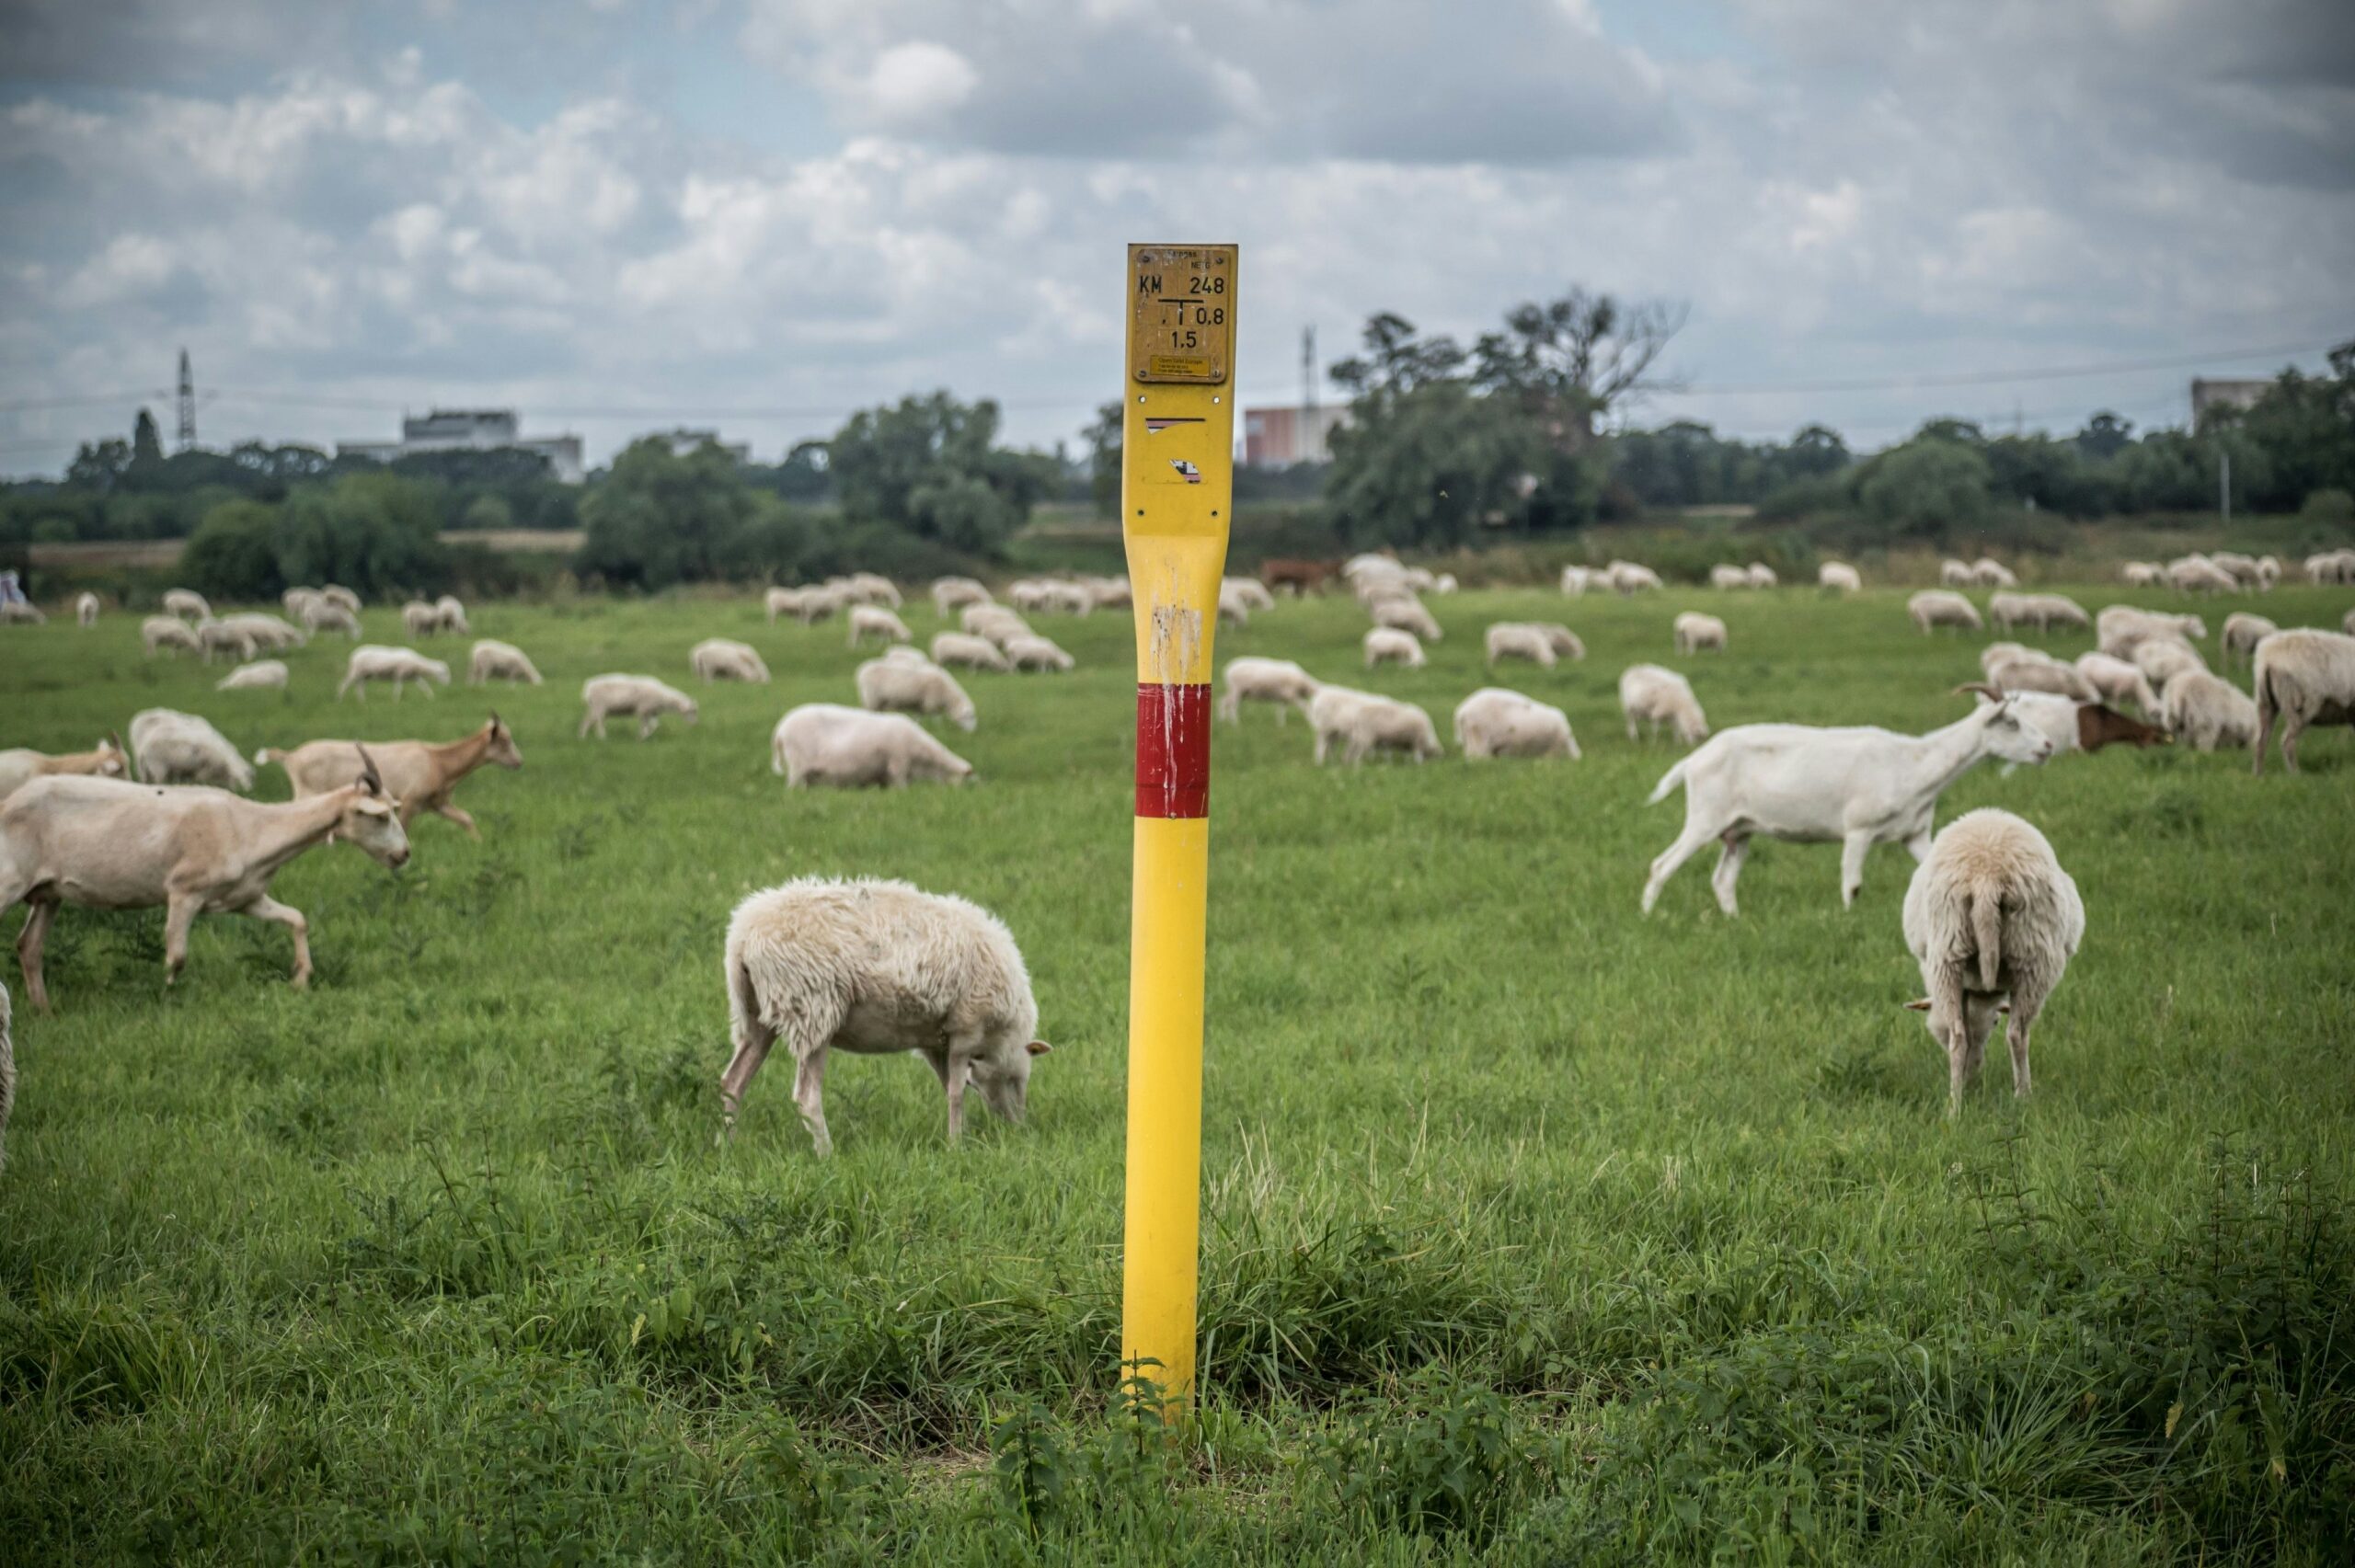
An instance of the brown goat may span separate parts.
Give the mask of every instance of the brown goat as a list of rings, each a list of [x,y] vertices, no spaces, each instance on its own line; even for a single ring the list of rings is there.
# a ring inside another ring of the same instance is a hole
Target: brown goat
[[[2114,743],[2131,744],[2139,748],[2172,744],[2173,737],[2164,729],[2146,724],[2101,704],[2080,704],[2077,709],[2079,745],[2084,751],[2092,752]]]
[[[1304,596],[1313,591],[1321,592],[1325,585],[1338,574],[1341,563],[1303,558],[1270,558],[1263,562],[1258,575],[1271,591],[1289,586],[1298,594]]]

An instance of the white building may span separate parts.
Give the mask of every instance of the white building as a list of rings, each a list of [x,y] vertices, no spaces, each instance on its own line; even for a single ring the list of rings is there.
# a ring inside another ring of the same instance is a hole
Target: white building
[[[513,410],[433,410],[424,417],[404,417],[398,441],[339,441],[338,455],[360,456],[385,463],[415,453],[514,449],[536,453],[548,461],[552,477],[565,484],[580,484],[586,473],[581,438],[575,434],[526,438],[519,434],[519,415]]]
[[[1304,407],[1268,407],[1244,410],[1244,464],[1250,467],[1284,466],[1304,462],[1325,462],[1330,460],[1329,439],[1332,431],[1347,422],[1347,404],[1337,403],[1310,409]]]
[[[2275,383],[2272,378],[2193,378],[2190,383],[2190,396],[2194,426],[2211,408],[2226,407],[2245,410],[2253,406]]]
[[[671,429],[649,432],[639,439],[660,440],[666,443],[675,457],[689,456],[706,443],[716,445],[740,466],[751,463],[750,443],[723,441],[717,429],[681,427]]]

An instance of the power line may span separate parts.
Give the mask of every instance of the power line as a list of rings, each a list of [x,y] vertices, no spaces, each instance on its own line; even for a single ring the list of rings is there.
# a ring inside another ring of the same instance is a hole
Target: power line
[[[2338,344],[2315,346],[2309,341],[2140,361],[2082,365],[1883,378],[1802,382],[1696,384],[1660,392],[1660,395],[1732,395],[1922,389],[1956,386],[2005,384],[2165,369],[2196,368],[2209,363],[2291,354],[2326,353]]]

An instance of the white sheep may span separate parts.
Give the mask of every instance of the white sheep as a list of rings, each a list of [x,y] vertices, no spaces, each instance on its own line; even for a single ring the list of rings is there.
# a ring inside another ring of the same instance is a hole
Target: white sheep
[[[1034,634],[1010,636],[1004,648],[1005,656],[1011,668],[1017,671],[1062,672],[1071,670],[1076,665],[1073,656],[1048,638]]]
[[[1490,624],[1484,635],[1486,663],[1490,669],[1505,658],[1522,658],[1553,669],[1559,658],[1583,659],[1585,650],[1582,642],[1566,627],[1554,624],[1502,622]]]
[[[2085,610],[2067,596],[2056,594],[2026,594],[2001,590],[1991,597],[1987,615],[1997,626],[2007,629],[2016,624],[2029,624],[2044,630],[2059,624],[2090,629],[2093,621]]]
[[[360,597],[352,590],[340,585],[330,583],[319,589],[319,598],[327,602],[337,604],[356,616],[361,612],[362,606]]]
[[[1375,626],[1407,631],[1427,643],[1442,640],[1443,635],[1437,622],[1419,601],[1410,597],[1377,599],[1370,607],[1371,617]]]
[[[13,600],[0,602],[0,624],[46,624],[46,613],[29,601]]]
[[[2278,556],[2269,554],[2258,557],[2257,564],[2257,581],[2260,591],[2270,592],[2278,584],[2283,573],[2283,566]]]
[[[162,598],[162,608],[165,613],[193,623],[213,618],[213,612],[205,598],[192,590],[176,588],[166,591]]]
[[[902,592],[891,580],[879,574],[864,571],[850,573],[848,587],[865,602],[894,610],[901,608],[904,602]]]
[[[469,663],[469,684],[479,685],[497,680],[537,685],[543,684],[543,678],[531,660],[521,649],[510,644],[493,639],[479,639],[473,645]]]
[[[2303,564],[2309,581],[2316,585],[2355,583],[2355,549],[2342,548],[2307,556]]]
[[[592,727],[601,740],[605,738],[607,718],[636,716],[638,720],[638,738],[642,742],[654,733],[662,715],[675,713],[690,727],[698,721],[700,708],[695,700],[654,677],[623,673],[611,673],[590,678],[580,689],[585,711],[577,731],[577,738],[585,738]]]
[[[1251,605],[1244,594],[1232,586],[1223,584],[1218,593],[1216,613],[1219,622],[1239,625],[1247,624],[1251,612]]]
[[[1735,885],[1753,834],[1801,841],[1842,841],[1841,888],[1844,907],[1854,904],[1869,849],[1880,842],[1902,841],[1918,860],[1928,852],[1936,798],[1962,773],[1989,757],[2026,764],[2040,763],[2053,753],[2052,741],[2021,717],[2014,701],[2003,699],[1976,706],[1970,715],[1926,735],[1912,736],[1867,727],[1828,728],[1786,724],[1743,725],[1722,732],[1671,767],[1648,798],[1654,805],[1682,785],[1686,795],[1686,820],[1681,835],[1653,861],[1640,906],[1648,914],[1669,876],[1711,841],[1723,844],[1711,883],[1722,911],[1736,914]]]
[[[1639,591],[1661,590],[1665,586],[1657,572],[1648,567],[1636,563],[1615,560],[1609,564],[1610,586],[1620,595],[1628,596]]]
[[[254,782],[253,766],[203,717],[157,707],[138,713],[127,729],[139,781],[152,784],[194,784],[213,785],[243,793],[251,791]]]
[[[2180,676],[2191,672],[2205,672],[2207,668],[2203,659],[2188,643],[2174,637],[2152,637],[2137,644],[2131,656],[2133,663],[2163,698],[2170,682]]]
[[[1710,587],[1719,590],[1748,589],[1752,585],[1748,572],[1740,565],[1718,564],[1710,567],[1708,577]]]
[[[1690,746],[1698,744],[1709,736],[1708,723],[1689,682],[1679,673],[1656,665],[1637,664],[1624,670],[1617,685],[1629,740],[1638,738],[1638,723],[1646,726],[1648,736],[1657,738],[1661,724],[1668,724],[1680,743]]]
[[[76,624],[84,629],[94,627],[97,624],[101,611],[101,602],[95,593],[85,591],[78,595],[75,601]]]
[[[2122,580],[2129,586],[2155,588],[2165,586],[2166,581],[2165,567],[2158,563],[2146,561],[2131,561],[2125,563],[2121,570]]]
[[[2261,574],[2257,560],[2243,553],[2228,551],[2213,551],[2207,555],[2210,564],[2230,576],[2240,588],[2257,587]]]
[[[249,659],[256,651],[253,639],[246,630],[226,621],[208,619],[198,623],[193,632],[205,663],[211,664],[215,652],[226,653],[238,661]]]
[[[1863,586],[1860,573],[1854,566],[1836,561],[1826,561],[1820,566],[1818,575],[1819,586],[1825,589],[1844,593],[1860,592]]]
[[[1749,585],[1752,589],[1769,589],[1778,587],[1779,578],[1772,567],[1762,562],[1750,562],[1747,571]]]
[[[463,603],[454,596],[444,594],[434,602],[442,631],[460,635],[469,635],[471,630]]]
[[[1442,596],[1453,594],[1459,590],[1459,581],[1453,574],[1442,572],[1434,578],[1431,590],[1434,594]]]
[[[428,658],[408,647],[363,644],[353,648],[348,658],[346,673],[335,695],[339,703],[346,692],[357,687],[364,703],[368,681],[390,681],[397,702],[407,682],[414,681],[430,699],[434,695],[433,684],[448,685],[451,678],[447,663]]]
[[[1925,636],[1936,626],[1949,626],[1960,629],[1979,630],[1983,626],[1979,612],[1970,601],[1959,594],[1940,589],[1924,589],[1913,594],[1907,601],[1907,612]]]
[[[959,613],[960,626],[965,632],[984,637],[1003,650],[1009,640],[1017,636],[1034,635],[1028,622],[1017,612],[994,602],[965,607]]]
[[[2257,644],[2254,672],[2257,721],[2253,772],[2261,775],[2264,755],[2277,715],[2282,723],[2281,751],[2286,770],[2297,773],[2296,749],[2299,737],[2311,725],[2355,725],[2355,612],[2350,612],[2347,634],[2301,628],[2277,633]]]
[[[1370,669],[1384,663],[1398,663],[1409,668],[1422,668],[1428,662],[1421,643],[1411,632],[1387,627],[1377,626],[1365,633],[1361,641],[1364,666]]]
[[[1970,566],[1973,583],[1980,587],[2011,589],[2017,587],[2017,578],[2011,570],[1990,557],[1982,557]]]
[[[969,695],[948,672],[933,664],[916,665],[882,658],[861,663],[856,673],[856,686],[862,708],[875,712],[900,712],[945,716],[960,729],[971,733],[977,727],[977,713]]]
[[[2017,661],[2062,662],[2043,652],[2013,641],[1998,641],[1982,647],[1978,659],[1982,671],[1990,676],[1998,665]]]
[[[1727,627],[1719,617],[1694,612],[1686,612],[1676,615],[1672,624],[1672,633],[1675,648],[1681,654],[1689,654],[1707,648],[1724,651],[1727,646]]]
[[[848,610],[846,647],[856,647],[871,635],[881,638],[888,643],[907,643],[912,641],[912,633],[899,616],[890,609],[869,604],[856,604]]]
[[[29,749],[0,750],[0,801],[37,777],[69,775],[123,777],[127,770],[125,754],[118,740],[103,737],[92,750],[81,753],[49,754]]]
[[[2077,669],[2102,699],[2110,703],[2131,703],[2146,716],[2159,713],[2158,697],[2146,676],[2131,662],[2097,651],[2084,654],[2074,662]]]
[[[2234,592],[2240,586],[2233,575],[2205,557],[2191,555],[2170,562],[2167,567],[2168,581],[2177,591],[2188,594]]]
[[[903,714],[873,712],[831,704],[809,704],[791,709],[775,726],[772,735],[772,772],[786,777],[788,786],[822,785],[846,788],[871,785],[892,788],[921,782],[961,783],[972,775],[972,767]]]
[[[943,631],[934,637],[930,646],[930,656],[933,661],[943,666],[957,666],[1000,672],[1013,669],[1004,651],[985,637],[959,632]]]
[[[2099,694],[2075,666],[2047,658],[2017,658],[1996,662],[1987,672],[1989,682],[2001,691],[2052,693],[2083,703],[2098,702]]]
[[[402,606],[401,616],[405,634],[413,637],[424,637],[436,635],[442,630],[441,611],[434,603],[419,600],[411,600]]]
[[[1271,591],[1258,578],[1245,577],[1228,577],[1222,579],[1222,590],[1232,588],[1248,609],[1254,612],[1271,611],[1276,607],[1276,601]]]
[[[1512,690],[1490,687],[1476,691],[1457,706],[1453,715],[1454,741],[1467,759],[1564,757],[1576,761],[1581,755],[1566,713]]]
[[[284,662],[275,659],[262,659],[238,666],[214,685],[217,691],[260,689],[284,689],[288,684],[289,671]]]
[[[930,596],[937,613],[945,619],[953,612],[969,605],[989,603],[991,597],[988,589],[977,579],[962,576],[945,576],[935,579],[930,588]]]
[[[2142,641],[2151,638],[2172,638],[2184,641],[2203,640],[2209,635],[2204,623],[2199,615],[2151,612],[2130,605],[2118,604],[2105,607],[2096,617],[2097,646],[2100,652],[2120,658],[2129,658]]]
[[[1955,588],[1974,586],[1976,580],[1971,565],[1957,559],[1949,558],[1941,561],[1939,579],[1942,586]]]
[[[1949,1118],[1959,1113],[1964,1089],[1978,1071],[1995,1017],[2008,1001],[2007,1041],[2017,1098],[2030,1092],[2029,1043],[2031,1028],[2083,939],[2086,919],[2079,892],[2039,830],[2010,812],[1982,807],[1964,814],[1936,836],[1909,885],[1901,917],[1905,943],[1918,963],[1926,996],[1908,1006],[1926,1013],[1926,1025],[1949,1059]]]
[[[1131,582],[1126,575],[1110,576],[1089,578],[1085,583],[1095,608],[1130,608],[1134,603]]]
[[[2237,656],[2252,662],[2256,647],[2264,638],[2280,630],[2278,624],[2269,618],[2250,612],[2235,612],[2225,618],[2221,630],[2220,649],[2223,662],[2229,667]]]
[[[2259,717],[2256,703],[2233,684],[2201,668],[2182,671],[2162,684],[2163,712],[2167,729],[2202,753],[2223,746],[2251,746],[2257,739]]]
[[[698,642],[690,651],[690,670],[708,685],[718,680],[765,684],[771,681],[771,673],[757,650],[740,641],[716,637]]]
[[[255,648],[276,651],[306,645],[310,635],[303,629],[279,617],[266,613],[249,612],[236,613],[222,618],[221,624],[243,633]]]
[[[1296,662],[1259,657],[1240,657],[1230,660],[1224,668],[1215,712],[1232,722],[1239,723],[1240,704],[1245,701],[1267,702],[1277,705],[1278,724],[1283,723],[1286,708],[1296,708],[1305,715],[1321,684]]]
[[[199,652],[201,647],[196,634],[187,623],[176,617],[157,615],[147,617],[142,621],[141,634],[146,655],[151,658],[160,650],[168,648],[177,651]]]
[[[1051,1048],[1036,1036],[1039,1013],[1021,954],[1003,921],[963,898],[925,893],[902,881],[805,878],[754,894],[737,906],[728,927],[724,961],[733,1054],[722,1080],[723,1140],[730,1135],[743,1093],[780,1037],[796,1067],[794,1099],[820,1157],[833,1152],[822,1102],[829,1049],[877,1055],[921,1054],[936,1071],[946,1095],[949,1142],[961,1137],[963,1098],[970,1084],[998,1116],[1016,1125],[1024,1119],[1033,1060]]]
[[[1563,568],[1559,580],[1560,592],[1568,596],[1582,596],[1590,588],[1607,589],[1609,585],[1607,573],[1578,565],[1569,565]]]
[[[1418,763],[1444,752],[1429,715],[1420,707],[1373,693],[1327,684],[1311,699],[1307,715],[1315,733],[1314,761],[1323,765],[1331,748],[1339,744],[1343,761],[1354,765],[1374,751],[1402,752]]]
[[[355,612],[320,595],[304,603],[300,612],[301,622],[311,634],[317,635],[331,631],[340,632],[356,640],[362,632],[362,625]]]

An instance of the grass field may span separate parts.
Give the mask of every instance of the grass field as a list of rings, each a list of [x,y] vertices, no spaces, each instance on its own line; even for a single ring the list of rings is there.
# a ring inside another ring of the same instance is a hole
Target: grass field
[[[2246,755],[2119,751],[1959,783],[1938,815],[2000,802],[2046,830],[2089,906],[2087,941],[2037,1032],[2036,1100],[2016,1106],[2000,1053],[1953,1123],[1898,922],[1910,859],[1877,849],[1856,909],[1839,908],[1836,847],[1759,843],[1728,921],[1695,861],[1644,921],[1636,897],[1682,806],[1640,804],[1674,751],[1622,738],[1614,681],[1639,658],[1687,670],[1713,721],[1947,723],[1983,639],[1916,635],[1893,594],[1674,592],[1633,602],[1489,591],[1433,601],[1448,634],[1424,671],[1358,671],[1353,605],[1289,604],[1218,640],[1449,710],[1478,684],[1478,631],[1493,618],[1567,619],[1590,657],[1502,679],[1569,711],[1584,761],[1311,769],[1306,729],[1254,709],[1215,746],[1200,1425],[1176,1444],[1115,1399],[1133,672],[1125,615],[1051,624],[1082,668],[1064,678],[976,677],[975,787],[789,795],[767,769],[769,727],[793,703],[850,698],[839,626],[767,628],[747,601],[479,605],[475,630],[526,647],[546,687],[333,705],[341,641],[294,652],[292,694],[212,692],[220,670],[140,658],[134,617],[0,632],[0,744],[76,750],[155,704],[204,713],[245,750],[326,735],[450,738],[500,708],[526,758],[461,790],[484,841],[428,818],[397,876],[341,847],[299,860],[274,889],[312,918],[316,989],[293,992],[281,929],[205,918],[179,987],[162,988],[160,913],[60,915],[50,951],[53,1016],[17,1015],[19,1092],[0,1190],[0,1557],[12,1562],[1549,1562],[1660,1560],[2346,1562],[2355,1514],[2355,736],[2318,731],[2303,778],[2249,778]],[[808,874],[899,876],[998,910],[1028,956],[1049,1039],[1020,1129],[981,1116],[951,1150],[935,1079],[917,1062],[837,1057],[827,1087],[837,1158],[813,1159],[778,1067],[754,1084],[733,1147],[713,1147],[727,1022],[718,957],[729,910],[746,891]],[[704,690],[700,726],[578,742],[579,681],[617,669],[684,681],[687,647],[718,633],[759,646],[776,683]],[[1729,654],[1669,658],[1671,612],[1704,601],[1730,623]],[[2347,592],[2284,589],[2263,607],[2283,624],[2338,624]]]

